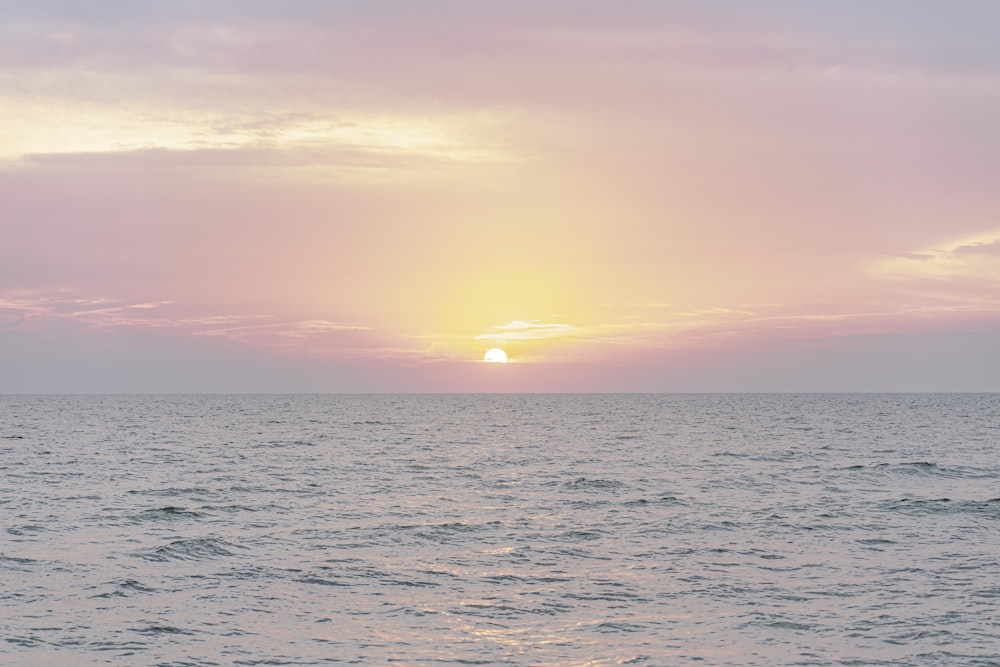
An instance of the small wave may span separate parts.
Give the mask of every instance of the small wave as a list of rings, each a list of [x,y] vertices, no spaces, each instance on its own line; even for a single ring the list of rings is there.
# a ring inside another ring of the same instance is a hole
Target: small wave
[[[936,463],[928,461],[915,461],[911,462],[889,463],[888,462],[866,465],[853,465],[840,469],[846,471],[857,471],[865,474],[878,475],[936,476],[957,478],[962,477],[976,478],[984,476],[982,470],[948,467],[943,467]]]
[[[879,464],[875,467],[894,467],[903,470],[936,470],[940,468],[936,463],[925,461],[918,461],[914,462],[906,462],[895,464],[883,463]]]
[[[133,519],[137,521],[155,521],[174,520],[190,518],[203,518],[205,514],[197,511],[187,510],[186,508],[174,506],[166,506],[164,507],[156,508],[143,511],[133,516]]]
[[[11,644],[25,648],[31,648],[37,646],[43,642],[35,637],[8,637],[4,640]]]
[[[290,447],[313,446],[316,445],[312,441],[299,439],[300,440],[271,440],[252,445],[252,448],[257,449],[277,449]]]
[[[618,621],[607,621],[598,624],[592,627],[593,631],[604,633],[625,633],[640,632],[646,629],[643,625]]]
[[[235,504],[230,505],[202,505],[200,510],[217,511],[230,513],[247,512],[256,512],[260,511],[260,508],[253,507]],[[265,506],[269,508],[275,507],[274,505]]]
[[[120,582],[110,582],[116,588],[111,591],[92,596],[94,598],[100,598],[129,597],[138,593],[151,593],[156,592],[156,589],[146,586],[135,580],[128,579]]]
[[[447,543],[470,539],[473,534],[495,529],[502,524],[498,521],[492,521],[480,523],[469,523],[462,521],[452,521],[434,524],[392,524],[381,527],[380,532],[390,539],[405,534],[417,539],[437,543]]]
[[[885,502],[884,504],[888,509],[929,508],[933,508],[940,507],[944,504],[952,502],[949,497],[934,499],[914,499],[904,498]]]
[[[971,514],[1000,519],[1000,498],[995,498],[983,501],[970,500],[956,501],[949,498],[927,499],[915,499],[904,498],[897,500],[887,501],[882,505],[889,510],[920,515],[927,514]]]
[[[195,561],[232,556],[236,555],[237,546],[225,540],[214,538],[195,538],[197,539],[178,540],[162,546],[137,552],[133,555],[151,562],[188,561]]]
[[[88,648],[95,651],[111,651],[134,652],[146,649],[147,645],[145,642],[133,641],[115,641],[106,640],[102,641],[96,641],[89,644]],[[124,654],[129,656],[129,653]]]
[[[408,587],[418,588],[439,587],[441,584],[431,581],[425,581],[413,579],[385,578],[379,582],[385,585]]]
[[[992,598],[1000,598],[1000,586],[995,586],[993,587],[974,591],[969,594],[973,597]]]
[[[317,585],[339,587],[349,587],[350,584],[320,577],[305,577],[303,578],[295,579],[295,582],[313,585]]]
[[[588,549],[577,547],[560,546],[558,547],[535,547],[531,549],[540,553],[571,557],[607,561],[613,558],[602,554],[597,554]]]
[[[137,489],[129,490],[127,493],[131,495],[144,495],[153,496],[172,497],[193,494],[210,494],[211,490],[201,487],[170,487],[158,489]]]
[[[153,625],[141,628],[133,628],[132,631],[146,635],[192,635],[197,634],[193,631],[172,626],[160,625]]]
[[[584,477],[580,477],[563,485],[567,488],[578,490],[601,489],[617,489],[625,486],[623,483],[615,480],[599,479],[589,479]]]
[[[815,626],[808,624],[800,623],[792,621],[780,620],[778,621],[773,621],[767,624],[768,627],[779,629],[784,629],[802,631],[806,631],[814,629]]]
[[[401,578],[401,574],[397,572],[392,572],[369,566],[362,567],[350,567],[346,568],[351,574],[351,576],[366,579],[372,579],[383,585],[409,587],[417,588],[426,587],[439,587],[439,583],[432,581],[405,578]]]
[[[563,533],[562,537],[571,541],[593,541],[602,539],[604,535],[601,531],[593,530],[574,530]]]
[[[684,505],[688,503],[674,495],[663,495],[652,499],[641,498],[625,501],[623,504],[630,507],[652,505]]]
[[[508,583],[521,583],[527,581],[524,577],[508,573],[503,574],[498,574],[484,575],[483,580],[488,582],[505,584]]]
[[[473,532],[501,525],[499,521],[493,521],[482,523],[472,524],[461,522],[448,522],[424,527],[429,528],[435,531],[452,532]]]
[[[23,566],[33,565],[40,562],[34,559],[18,557],[6,556],[0,553],[0,570],[6,570],[23,572],[28,571],[28,568]]]
[[[647,601],[649,599],[640,595],[624,591],[608,591],[597,593],[565,593],[562,598],[580,601],[626,602],[634,604],[634,603]]]
[[[890,471],[913,472],[939,470],[940,468],[937,463],[925,461],[917,461],[913,462],[890,463],[886,462],[868,465],[858,464],[845,467],[844,470],[879,470]]]
[[[735,529],[741,527],[738,523],[726,520],[716,523],[702,525],[702,530],[721,530],[726,531]]]

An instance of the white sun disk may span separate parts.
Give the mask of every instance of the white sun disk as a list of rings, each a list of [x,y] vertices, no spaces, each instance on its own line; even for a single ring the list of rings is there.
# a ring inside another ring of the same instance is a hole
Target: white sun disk
[[[490,363],[507,363],[508,359],[507,354],[501,348],[492,348],[487,350],[484,356],[484,361]]]

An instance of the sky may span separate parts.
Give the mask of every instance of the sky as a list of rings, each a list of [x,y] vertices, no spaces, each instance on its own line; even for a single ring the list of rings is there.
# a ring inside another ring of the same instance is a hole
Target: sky
[[[755,2],[621,0],[229,1],[38,0],[0,4],[0,393],[682,391],[1000,391],[1000,2],[763,0]],[[485,351],[505,349],[509,364],[483,363]]]

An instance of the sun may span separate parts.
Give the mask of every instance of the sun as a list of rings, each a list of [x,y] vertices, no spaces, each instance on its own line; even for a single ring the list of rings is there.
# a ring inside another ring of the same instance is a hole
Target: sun
[[[499,363],[504,364],[508,362],[507,354],[501,348],[492,348],[487,350],[484,356],[484,361],[490,363]]]

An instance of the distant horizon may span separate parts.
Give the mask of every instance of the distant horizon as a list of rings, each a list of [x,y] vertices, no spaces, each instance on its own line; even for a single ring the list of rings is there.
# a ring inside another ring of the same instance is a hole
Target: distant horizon
[[[731,3],[718,0],[671,3],[582,0],[330,3],[317,0],[199,3],[40,0],[0,5],[0,202],[0,392],[9,393],[393,393],[991,393],[1000,391],[1000,118],[1000,3],[973,0],[955,8],[926,0]]]
[[[538,395],[561,396],[644,395],[656,396],[687,395],[836,395],[960,395],[965,394],[988,395],[996,394],[1000,396],[1000,391],[688,391],[616,391],[604,392],[598,391],[576,392],[525,391],[517,392],[436,392],[430,391],[394,392],[390,391],[378,392],[360,392],[339,391],[335,392],[175,392],[153,393],[141,392],[99,393],[95,392],[61,393],[0,393],[0,396],[147,396],[151,397],[164,396],[497,396]]]

